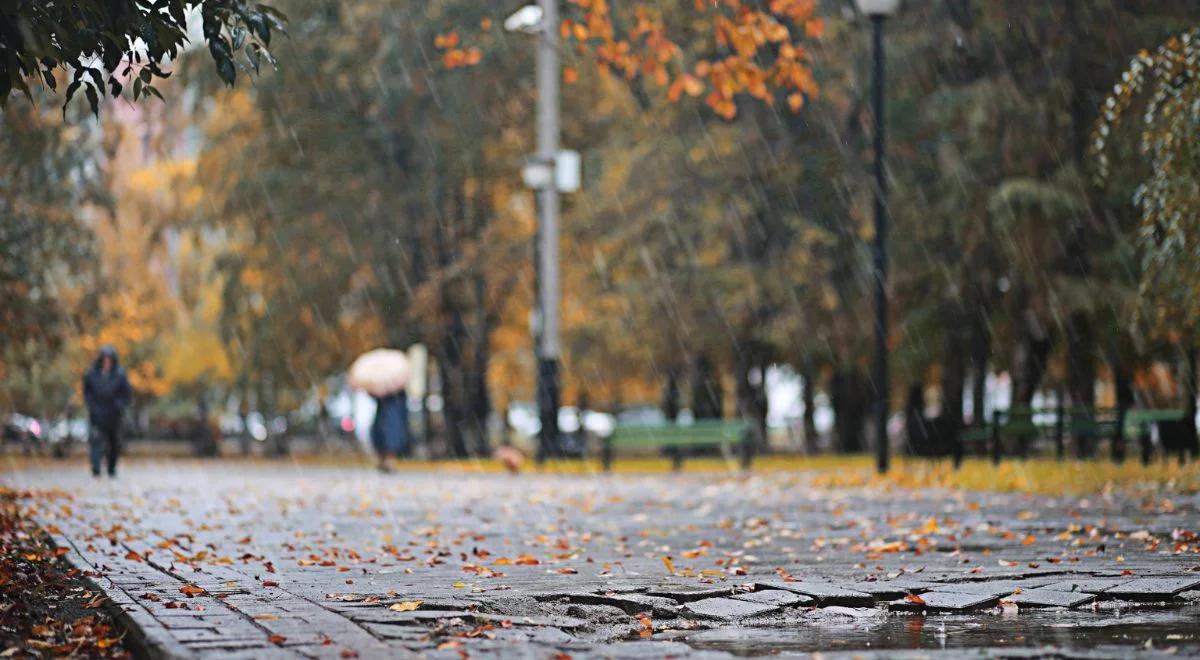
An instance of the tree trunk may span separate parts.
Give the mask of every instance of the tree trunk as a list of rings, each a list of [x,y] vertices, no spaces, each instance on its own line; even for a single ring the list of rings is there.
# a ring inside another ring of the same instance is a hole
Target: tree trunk
[[[692,410],[694,418],[698,420],[711,419],[720,419],[722,415],[722,390],[720,382],[712,363],[707,355],[701,354],[694,359],[691,379],[692,401]]]
[[[815,409],[816,369],[812,360],[806,359],[802,362],[803,402],[804,407],[803,420],[804,448],[807,454],[812,455],[818,452],[818,440],[815,422]]]
[[[974,426],[981,426],[987,423],[986,400],[986,385],[989,372],[988,365],[991,353],[991,332],[988,320],[982,309],[978,309],[972,316],[971,343],[972,397],[972,422]]]
[[[1095,337],[1094,326],[1086,313],[1076,312],[1068,320],[1067,345],[1067,370],[1068,392],[1073,413],[1086,416],[1094,413],[1095,397]],[[1091,456],[1094,452],[1095,439],[1089,432],[1076,433],[1074,439],[1077,455],[1081,457]]]
[[[835,373],[832,388],[838,451],[845,453],[854,453],[864,451],[864,424],[870,404],[866,379],[857,367],[840,366]]]
[[[1193,425],[1197,412],[1197,348],[1190,347],[1186,349],[1185,360],[1185,372],[1183,380],[1183,389],[1186,397],[1185,406],[1185,422]]]
[[[1114,353],[1111,365],[1113,374],[1116,403],[1118,411],[1117,416],[1117,425],[1112,448],[1112,457],[1114,461],[1121,462],[1126,458],[1127,439],[1125,435],[1125,423],[1128,410],[1134,405],[1134,395],[1132,374],[1127,364],[1122,360],[1118,354]]]
[[[936,451],[943,456],[954,456],[957,460],[961,457],[962,449],[960,445],[963,422],[964,391],[966,382],[968,348],[971,340],[965,323],[954,323],[947,331],[941,384],[942,396],[941,414],[935,429]]]
[[[1017,337],[1013,363],[1014,379],[1013,385],[1012,408],[1031,407],[1035,393],[1041,385],[1047,366],[1047,360],[1053,346],[1053,340],[1046,328],[1031,309],[1022,305],[1018,307]]]
[[[765,376],[762,366],[757,365],[750,352],[738,350],[736,360],[737,398],[738,413],[741,418],[750,422],[755,448],[759,451],[765,451],[767,447],[767,432],[766,419],[767,411],[764,382]]]
[[[463,342],[465,338],[465,325],[460,311],[455,309],[448,312],[449,319],[440,343],[439,366],[442,388],[444,430],[446,439],[446,448],[449,455],[458,458],[466,457],[468,453],[463,430],[466,426],[465,411],[465,393],[463,371]]]
[[[662,404],[662,411],[666,419],[672,423],[676,422],[680,409],[680,393],[678,379],[678,371],[673,367],[667,370],[666,375],[666,381],[664,386]]]
[[[961,428],[963,419],[964,392],[966,380],[966,362],[965,339],[959,329],[955,328],[948,331],[946,341],[946,350],[943,360],[942,380],[941,385],[942,395],[941,418],[954,429]]]
[[[471,369],[464,373],[466,397],[466,425],[471,437],[467,446],[478,456],[487,456],[491,454],[488,433],[488,419],[491,413],[491,401],[487,385],[487,372],[490,355],[488,342],[490,334],[490,327],[485,304],[485,283],[482,276],[475,276],[474,281],[474,321],[471,336]]]

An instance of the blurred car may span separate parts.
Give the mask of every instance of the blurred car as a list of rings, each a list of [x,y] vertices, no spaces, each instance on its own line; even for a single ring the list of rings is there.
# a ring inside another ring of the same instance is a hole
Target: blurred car
[[[26,442],[30,441],[37,442],[41,441],[44,428],[41,422],[35,418],[18,413],[12,413],[4,423],[3,434],[5,442]]]
[[[508,425],[523,437],[532,438],[541,431],[541,423],[536,406],[528,402],[517,402],[510,405],[507,415]],[[609,413],[587,410],[582,415],[583,430],[598,437],[603,438],[612,435],[618,419]],[[563,406],[558,411],[558,424],[560,432],[564,434],[578,433],[580,429],[581,417],[579,409],[573,406]]]
[[[621,425],[659,425],[667,423],[667,419],[661,408],[651,405],[642,405],[625,408],[616,415],[616,424]]]

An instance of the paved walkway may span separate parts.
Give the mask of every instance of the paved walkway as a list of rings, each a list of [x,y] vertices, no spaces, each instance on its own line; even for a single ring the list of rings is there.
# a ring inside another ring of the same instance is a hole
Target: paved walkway
[[[447,658],[486,654],[529,658],[713,656],[821,652],[876,652],[891,658],[904,648],[994,657],[1056,653],[1094,657],[1200,654],[1200,495],[1146,502],[1112,497],[1059,500],[1026,496],[814,489],[802,475],[762,474],[751,477],[684,475],[567,477],[372,472],[300,467],[249,468],[223,464],[165,463],[130,466],[116,482],[93,480],[80,468],[0,474],[0,483],[23,489],[56,489],[64,495],[37,501],[41,521],[137,628],[140,642],[155,654],[223,657],[390,657],[414,653]]]

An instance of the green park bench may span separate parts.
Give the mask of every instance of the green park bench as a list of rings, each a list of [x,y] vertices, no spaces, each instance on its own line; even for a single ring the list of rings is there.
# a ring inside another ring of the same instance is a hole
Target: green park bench
[[[1017,440],[1019,455],[1024,456],[1031,441],[1051,438],[1055,444],[1056,456],[1061,459],[1065,454],[1064,438],[1068,435],[1091,442],[1109,437],[1114,460],[1123,460],[1126,438],[1138,438],[1142,446],[1143,460],[1149,460],[1151,427],[1159,421],[1178,420],[1185,414],[1182,410],[1160,410],[1095,408],[1015,408],[994,411],[990,423],[964,429],[961,437],[965,444],[989,448],[994,463],[998,462],[1004,452],[1004,440]]]
[[[656,424],[618,425],[613,434],[603,440],[601,459],[604,470],[610,471],[615,452],[620,449],[661,449],[671,456],[674,470],[681,469],[686,450],[704,448],[718,448],[727,453],[736,448],[739,452],[743,467],[748,468],[753,458],[753,444],[749,424],[743,421],[697,421],[691,424]]]
[[[1183,419],[1186,413],[1183,409],[1159,409],[1149,410],[1142,409],[1138,410],[1130,410],[1125,419],[1124,429],[1126,437],[1134,437],[1138,439],[1141,449],[1141,456],[1143,464],[1149,464],[1153,450],[1151,439],[1152,428],[1154,424],[1164,421],[1177,421]]]

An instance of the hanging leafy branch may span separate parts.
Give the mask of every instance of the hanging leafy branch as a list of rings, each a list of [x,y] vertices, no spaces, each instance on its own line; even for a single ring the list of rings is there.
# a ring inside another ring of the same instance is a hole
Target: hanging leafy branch
[[[105,96],[120,97],[128,87],[134,100],[153,95],[162,98],[154,83],[171,75],[164,67],[177,57],[187,44],[188,20],[198,10],[204,37],[220,78],[230,86],[236,81],[238,51],[243,51],[243,69],[258,71],[261,61],[275,62],[268,49],[273,32],[283,31],[285,16],[268,5],[242,0],[75,0],[68,2],[37,0],[16,0],[4,3],[0,9],[0,108],[5,107],[11,94],[22,93],[32,102],[31,82],[39,82],[56,91],[61,76],[69,78],[64,107],[82,90],[93,113],[98,113],[100,100]]]
[[[1145,257],[1144,290],[1159,297],[1176,297],[1183,306],[1176,309],[1190,316],[1196,314],[1195,293],[1200,290],[1200,270],[1195,265],[1195,255],[1200,246],[1200,27],[1169,39],[1152,52],[1144,51],[1135,56],[1104,103],[1094,134],[1093,149],[1098,165],[1098,176],[1102,182],[1109,177],[1111,165],[1108,155],[1110,138],[1140,101],[1146,104],[1141,116],[1139,149],[1149,159],[1150,173],[1135,190],[1134,201],[1140,213],[1140,236]]]
[[[668,27],[662,10],[639,2],[627,10],[633,25],[621,30],[609,0],[571,0],[567,17],[557,26],[565,47],[574,44],[576,52],[592,57],[603,75],[620,75],[629,81],[644,80],[667,91],[668,98],[674,102],[685,96],[704,97],[705,104],[725,120],[737,115],[737,97],[744,94],[772,106],[780,94],[794,113],[820,90],[809,65],[809,54],[801,41],[821,38],[825,23],[815,12],[815,0],[693,0],[693,18],[701,18],[708,37],[700,48],[701,53],[689,54],[680,37],[670,36],[679,30]],[[480,49],[463,47],[457,32],[439,36],[434,45],[443,51],[442,64],[448,68],[470,67],[482,60]],[[563,73],[567,83],[573,82],[577,74],[569,66]]]

